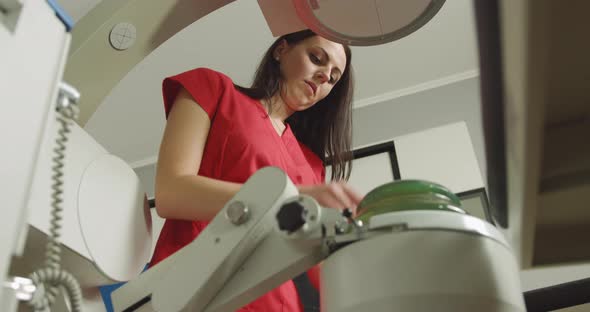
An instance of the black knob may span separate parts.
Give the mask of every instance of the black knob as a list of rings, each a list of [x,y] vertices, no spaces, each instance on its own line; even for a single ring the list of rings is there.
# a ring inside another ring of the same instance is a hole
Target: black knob
[[[349,208],[345,208],[342,212],[342,215],[346,218],[350,220],[353,216],[352,212]]]
[[[299,202],[295,201],[290,203],[284,204],[279,210],[276,216],[280,230],[286,231],[290,234],[296,231],[302,227],[306,222],[306,218],[307,210]]]

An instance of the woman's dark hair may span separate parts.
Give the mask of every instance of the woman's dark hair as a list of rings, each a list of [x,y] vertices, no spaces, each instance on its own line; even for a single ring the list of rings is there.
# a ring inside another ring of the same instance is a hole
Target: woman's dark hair
[[[307,146],[322,159],[325,165],[332,165],[332,180],[348,180],[352,166],[351,162],[352,156],[351,150],[352,140],[352,109],[353,87],[353,75],[351,63],[351,52],[349,46],[343,45],[346,56],[346,67],[339,80],[327,96],[310,108],[303,111],[296,112],[286,120],[298,140]],[[281,75],[279,62],[273,57],[273,53],[284,39],[291,47],[308,38],[317,35],[309,29],[281,36],[271,45],[263,57],[256,71],[252,87],[246,88],[235,85],[238,90],[255,99],[269,99],[280,90]]]

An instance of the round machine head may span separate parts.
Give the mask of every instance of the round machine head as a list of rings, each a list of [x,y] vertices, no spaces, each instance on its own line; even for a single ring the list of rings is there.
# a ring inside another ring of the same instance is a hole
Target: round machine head
[[[333,41],[350,45],[365,46],[376,45],[390,42],[408,36],[429,22],[439,11],[446,0],[400,0],[378,1],[366,1],[292,0],[297,13],[304,24],[318,34]]]

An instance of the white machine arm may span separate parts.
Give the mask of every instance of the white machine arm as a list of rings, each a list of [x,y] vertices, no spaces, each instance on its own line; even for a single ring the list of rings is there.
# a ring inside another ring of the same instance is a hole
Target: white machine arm
[[[278,168],[269,167],[261,170],[251,177],[238,193],[223,209],[194,241],[113,293],[114,310],[120,311],[133,307],[140,308],[139,303],[149,306],[148,311],[228,311],[237,309],[315,265],[329,255],[330,238],[334,236],[337,223],[346,222],[338,210],[322,208],[311,197],[299,196],[296,188],[285,174]]]

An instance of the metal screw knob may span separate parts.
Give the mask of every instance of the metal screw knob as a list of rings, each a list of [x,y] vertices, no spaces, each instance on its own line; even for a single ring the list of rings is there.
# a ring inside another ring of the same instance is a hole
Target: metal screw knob
[[[235,225],[239,225],[244,223],[248,220],[250,216],[248,207],[243,202],[239,201],[233,201],[228,207],[226,211],[226,216],[231,223]]]

